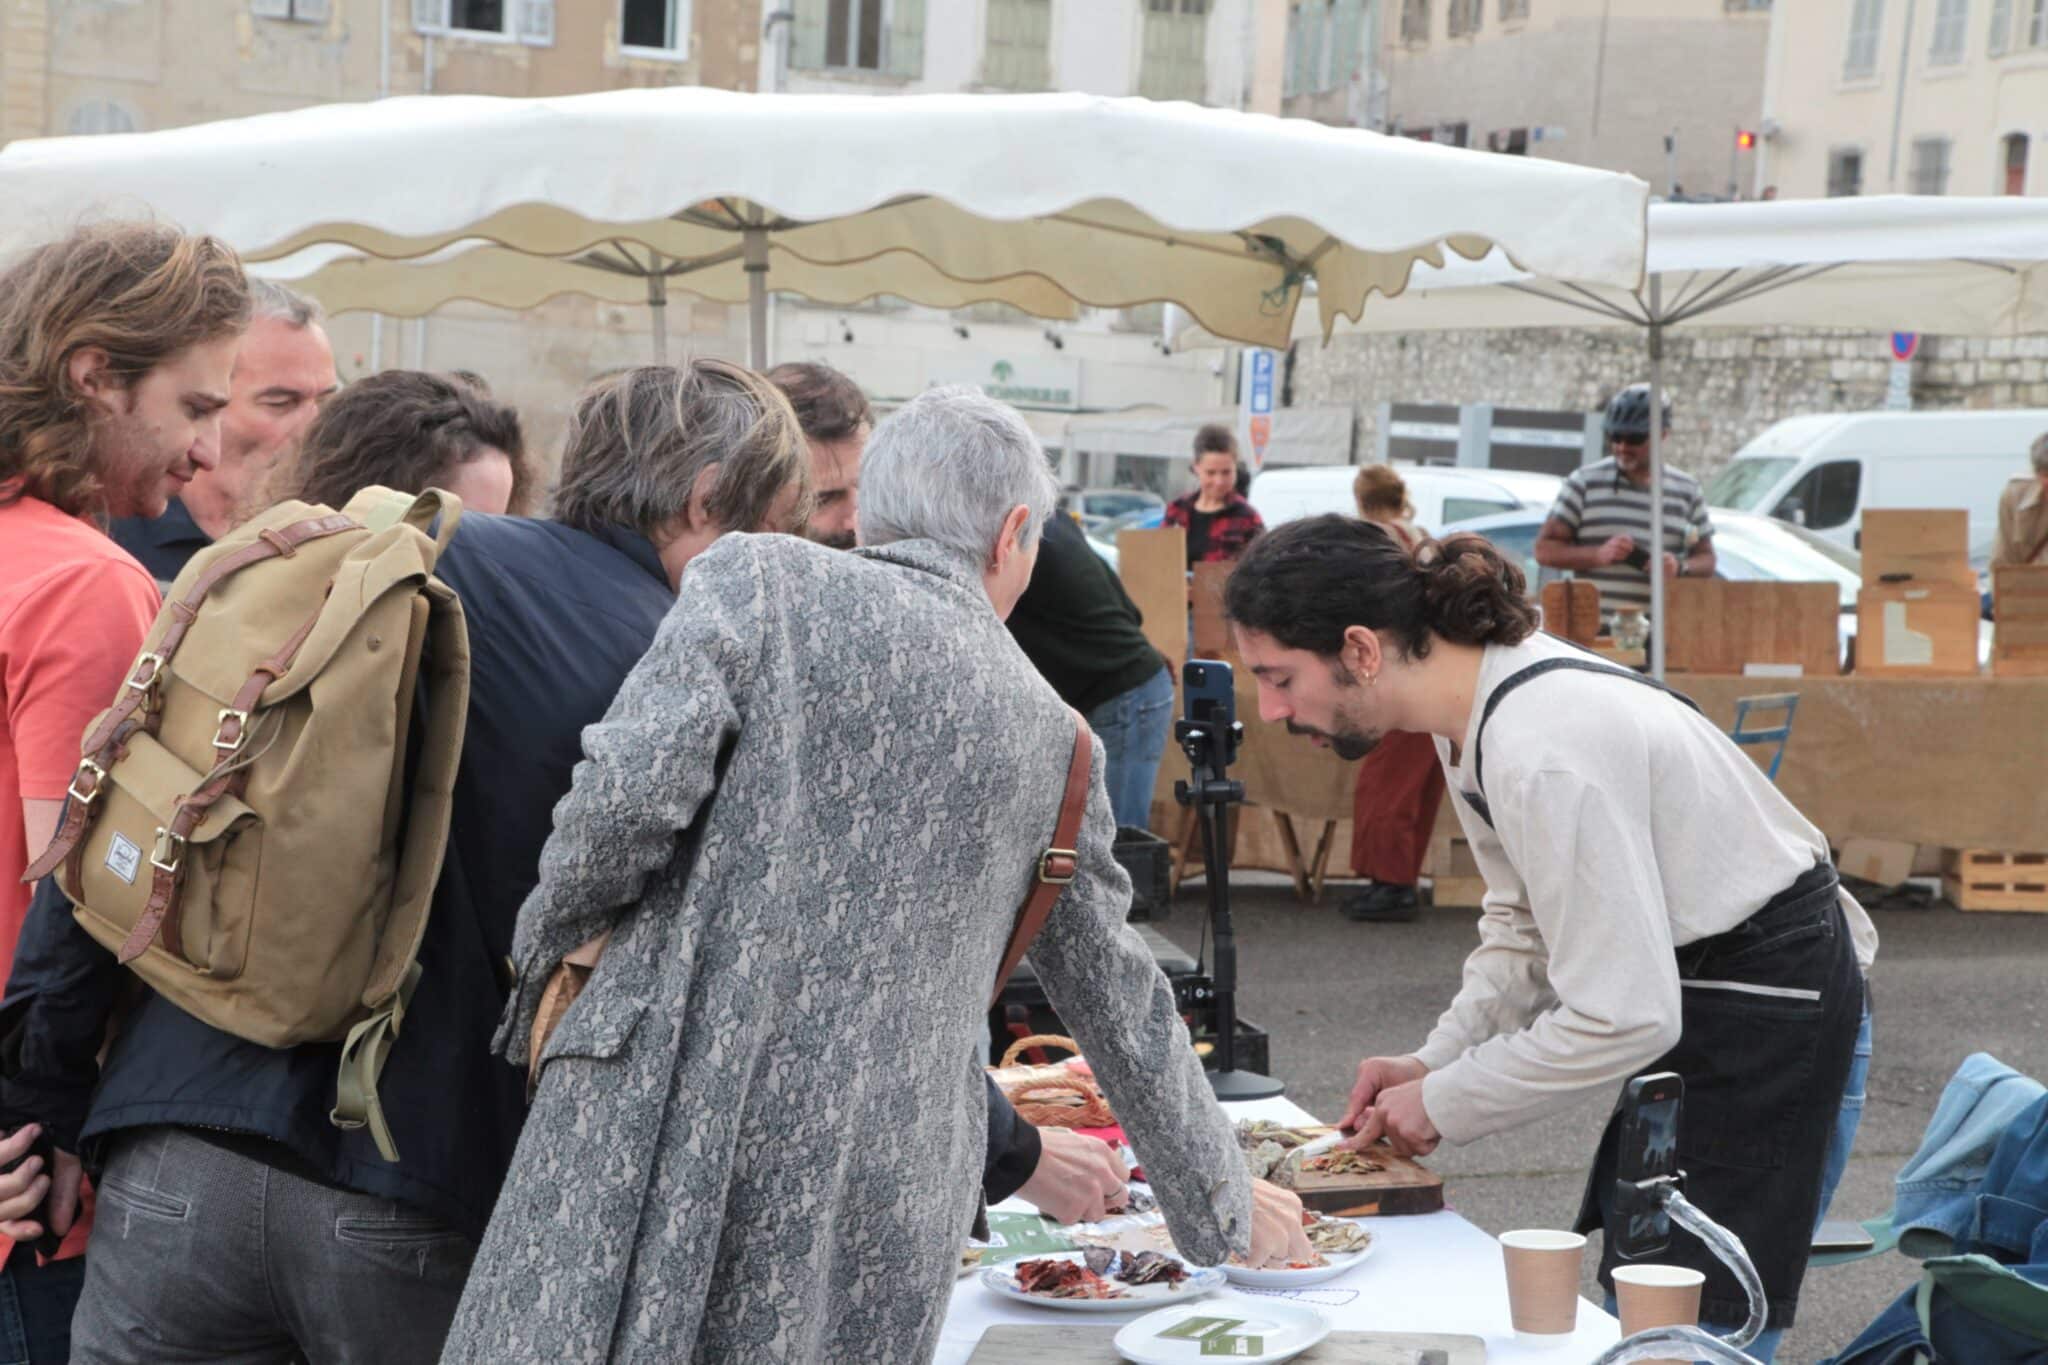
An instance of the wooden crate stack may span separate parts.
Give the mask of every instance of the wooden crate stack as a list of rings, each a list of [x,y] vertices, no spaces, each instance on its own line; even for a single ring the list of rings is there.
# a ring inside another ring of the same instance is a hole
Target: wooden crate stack
[[[2048,676],[2048,565],[2001,566],[1994,570],[1995,616],[1992,669],[1994,676]]]
[[[1961,910],[2048,913],[2048,853],[2005,853],[1983,850],[1950,850],[1945,854],[1943,884],[1945,897]]]
[[[1978,673],[1978,626],[1981,610],[1975,573],[1968,561],[1968,514],[1961,510],[1870,509],[1862,518],[1862,587],[1859,593],[1855,672],[1867,676],[1902,677],[1972,676]]]

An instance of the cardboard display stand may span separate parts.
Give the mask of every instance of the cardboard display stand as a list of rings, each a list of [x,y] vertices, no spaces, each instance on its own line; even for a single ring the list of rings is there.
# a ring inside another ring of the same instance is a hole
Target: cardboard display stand
[[[1869,677],[1969,677],[1979,673],[1978,630],[1981,606],[1977,591],[1946,582],[1866,583],[1858,597],[1858,629],[1855,672]]]
[[[1992,673],[2000,677],[2048,676],[2048,565],[2001,566],[1994,570],[1994,597],[1996,622],[1994,628]]]
[[[1687,578],[1667,583],[1667,668],[1668,672],[1742,674],[1750,664],[1797,665],[1804,676],[1828,676],[1840,673],[1840,591],[1835,584]]]
[[[1968,561],[1968,513],[1959,509],[1908,510],[1871,508],[1862,516],[1860,550],[1864,584],[1909,580],[1919,584],[1946,583],[1975,593],[1976,576]]]
[[[1600,595],[1598,585],[1590,581],[1575,579],[1558,579],[1543,585],[1540,598],[1544,630],[1585,647],[1592,647],[1600,633]]]

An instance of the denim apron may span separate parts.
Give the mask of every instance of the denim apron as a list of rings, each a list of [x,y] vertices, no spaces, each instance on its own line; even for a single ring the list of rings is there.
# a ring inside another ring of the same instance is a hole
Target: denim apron
[[[1835,870],[1823,861],[1807,871],[1741,925],[1675,950],[1682,995],[1682,1034],[1676,1046],[1637,1074],[1674,1071],[1685,1081],[1677,1150],[1687,1199],[1741,1240],[1762,1278],[1769,1304],[1768,1328],[1790,1326],[1809,1253],[1828,1144],[1847,1083],[1864,1002],[1864,983],[1840,904]],[[1650,1259],[1703,1271],[1702,1324],[1735,1327],[1747,1320],[1748,1301],[1736,1279],[1695,1236],[1674,1226],[1670,1247]],[[1598,1146],[1575,1230],[1607,1230],[1598,1279],[1610,1292],[1617,1256],[1613,1189],[1620,1116],[1619,1100]],[[1489,697],[1474,741],[1473,770],[1483,794],[1462,793],[1477,815],[1493,825],[1483,793],[1483,733],[1494,707],[1514,687],[1560,667],[1607,673],[1664,691],[1690,707],[1690,700],[1642,675],[1590,659],[1556,658],[1505,678]]]

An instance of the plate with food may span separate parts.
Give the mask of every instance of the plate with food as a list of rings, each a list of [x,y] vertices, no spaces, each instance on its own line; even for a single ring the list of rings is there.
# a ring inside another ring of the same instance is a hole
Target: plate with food
[[[1175,1256],[1156,1251],[1125,1252],[1104,1247],[1090,1248],[1020,1261],[981,1271],[981,1283],[995,1295],[1020,1303],[1069,1311],[1103,1313],[1154,1309],[1209,1294],[1226,1282],[1221,1270],[1192,1267]]]
[[[1355,1220],[1329,1217],[1311,1210],[1303,1210],[1304,1229],[1314,1253],[1314,1260],[1277,1267],[1255,1269],[1228,1263],[1222,1269],[1229,1281],[1247,1288],[1270,1289],[1293,1289],[1318,1284],[1338,1277],[1368,1257],[1373,1249],[1373,1233]]]

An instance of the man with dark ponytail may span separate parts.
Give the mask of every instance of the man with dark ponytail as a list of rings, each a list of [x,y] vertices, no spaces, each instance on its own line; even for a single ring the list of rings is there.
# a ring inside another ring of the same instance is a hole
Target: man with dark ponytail
[[[1540,631],[1520,570],[1483,539],[1466,533],[1406,549],[1380,525],[1329,515],[1293,522],[1258,539],[1229,580],[1225,604],[1242,658],[1258,680],[1261,716],[1355,760],[1395,731],[1433,735],[1464,833],[1487,884],[1478,946],[1465,963],[1462,989],[1415,1053],[1361,1062],[1343,1125],[1354,1148],[1385,1139],[1415,1155],[1528,1124],[1642,1073],[1678,1071],[1687,1087],[1679,1144],[1691,1200],[1742,1238],[1765,1281],[1771,1330],[1750,1351],[1766,1361],[1793,1316],[1811,1237],[1846,1161],[1869,1062],[1864,978],[1877,938],[1863,909],[1839,889],[1826,841],[1745,755],[1686,699]],[[1701,1321],[1718,1328],[1739,1327],[1748,1312],[1743,1290],[1695,1237],[1676,1230],[1668,1259],[1706,1272]],[[1578,1225],[1587,1232],[1611,1221],[1616,1124],[1611,1120],[1596,1154]],[[1611,1227],[1600,1275],[1609,1287],[1616,1258]]]

